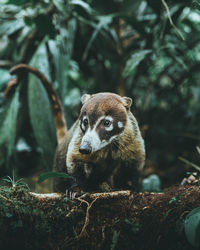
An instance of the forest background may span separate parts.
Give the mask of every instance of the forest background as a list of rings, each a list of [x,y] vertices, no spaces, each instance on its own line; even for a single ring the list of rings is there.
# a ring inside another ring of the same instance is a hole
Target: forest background
[[[0,173],[1,177],[14,174],[18,176],[29,176],[36,173],[51,170],[56,146],[56,134],[49,101],[46,93],[40,82],[35,76],[25,74],[18,85],[12,84],[13,77],[9,73],[10,68],[19,63],[25,63],[37,68],[52,82],[53,86],[61,100],[69,128],[78,115],[80,107],[80,96],[85,93],[95,93],[103,91],[115,92],[133,98],[132,110],[139,122],[145,141],[147,155],[146,166],[144,176],[156,173],[161,179],[163,187],[180,182],[187,172],[195,170],[190,166],[180,161],[178,157],[183,157],[198,165],[200,161],[196,148],[200,143],[200,69],[200,1],[179,0],[175,1],[155,0],[89,0],[85,1],[77,0],[43,0],[1,0],[0,7]],[[9,82],[10,89],[6,88]]]

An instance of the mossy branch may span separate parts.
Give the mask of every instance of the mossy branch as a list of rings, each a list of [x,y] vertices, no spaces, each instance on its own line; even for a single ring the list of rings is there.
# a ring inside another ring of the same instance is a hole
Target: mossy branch
[[[179,247],[190,246],[183,234],[177,231],[176,223],[181,223],[186,215],[193,209],[200,206],[200,190],[198,186],[192,186],[184,187],[180,186],[171,188],[164,193],[132,193],[129,191],[121,191],[115,192],[86,194],[80,198],[74,200],[70,200],[62,194],[38,194],[29,192],[19,187],[11,188],[0,187],[0,192],[0,248],[5,249],[87,249],[110,249],[112,245],[120,249],[171,249],[173,244],[173,249],[184,249]],[[176,237],[176,242],[171,238]]]

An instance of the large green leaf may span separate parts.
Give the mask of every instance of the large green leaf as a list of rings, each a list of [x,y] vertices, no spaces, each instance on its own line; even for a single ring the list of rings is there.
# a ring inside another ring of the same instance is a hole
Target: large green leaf
[[[10,157],[13,151],[15,143],[16,136],[17,120],[19,110],[20,106],[19,97],[19,87],[18,87],[11,102],[6,114],[3,122],[0,126],[0,146],[4,145],[7,149],[7,153],[8,157]]]
[[[49,100],[46,91],[39,80],[34,75],[30,74],[29,78],[28,95],[28,103],[29,107],[30,119],[34,134],[37,142],[41,150],[43,158],[43,162],[47,169],[51,169],[56,145],[56,134],[55,127],[52,115],[52,112]],[[48,75],[49,70],[48,67],[48,61],[45,46],[41,45],[34,57],[32,61],[32,64],[37,66],[44,74],[45,76],[49,78]]]
[[[94,14],[95,12],[87,2],[80,0],[73,0],[69,1],[70,4],[75,6],[79,6],[89,14]]]
[[[41,149],[42,154],[44,161],[44,165],[48,168],[50,169],[52,165],[53,159],[56,143],[56,134],[52,117],[52,113],[48,97],[44,88],[39,81],[35,76],[30,76],[30,79],[28,89],[28,98],[30,117],[31,123],[34,133],[37,142]]]
[[[2,87],[3,86],[8,83],[8,82],[11,77],[8,70],[5,70],[0,68],[0,77],[1,75],[0,80],[0,91]]]
[[[139,51],[133,54],[132,55],[129,60],[128,60],[126,64],[123,72],[123,76],[126,77],[134,74],[134,71],[135,69],[139,64],[146,56],[147,54],[151,53],[151,50],[143,50]]]
[[[196,247],[200,247],[200,207],[198,207],[194,209],[187,215],[185,222],[185,232],[187,240],[191,243],[192,246]]]
[[[22,19],[17,20],[7,21],[1,23],[0,26],[0,36],[5,35],[5,34],[10,35],[12,34],[24,26],[24,23]]]
[[[13,16],[21,11],[21,7],[20,6],[16,6],[16,5],[1,3],[0,1],[0,17],[3,18],[8,17],[9,22],[8,20],[9,23],[13,18]],[[4,2],[8,2],[5,0],[4,0]],[[2,23],[3,25],[3,22]]]
[[[68,15],[68,11],[69,11],[67,7],[66,8],[66,4],[64,0],[53,0],[54,5],[55,5],[59,12],[61,12],[64,16]]]
[[[99,22],[96,26],[95,30],[94,30],[92,35],[88,42],[88,43],[83,55],[83,60],[85,60],[88,54],[90,47],[91,49],[92,44],[96,38],[101,29],[107,26],[112,22],[113,18],[113,16],[111,15],[107,15],[105,16],[99,16],[99,18],[98,16]]]

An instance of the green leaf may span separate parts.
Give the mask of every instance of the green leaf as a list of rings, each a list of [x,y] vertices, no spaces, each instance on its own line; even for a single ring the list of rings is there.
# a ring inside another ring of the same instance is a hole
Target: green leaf
[[[55,130],[54,124],[51,112],[52,112],[51,109],[47,94],[44,88],[39,81],[35,76],[31,76],[28,88],[28,98],[30,117],[31,123],[36,140],[42,151],[42,154],[44,158],[44,163],[47,167],[48,169],[52,167],[53,157],[56,145]]]
[[[29,75],[28,96],[28,100],[30,119],[34,134],[37,142],[41,150],[42,155],[43,159],[43,164],[48,168],[46,169],[51,169],[55,151],[56,145],[56,134],[55,127],[53,119],[51,107],[46,91],[38,78],[31,74]],[[47,55],[46,50],[44,45],[42,44],[32,60],[32,65],[38,68],[48,79],[49,73],[48,75],[49,69]]]
[[[191,245],[195,247],[199,247],[200,245],[200,207],[196,207],[198,208],[193,209],[187,216],[185,220],[185,234],[187,239],[190,243]]]
[[[146,56],[148,54],[152,52],[152,50],[141,50],[141,51],[134,53],[127,62],[124,69],[123,74],[124,77],[130,76],[134,74],[134,71],[135,69],[139,64]]]
[[[24,27],[24,24],[23,20],[19,19],[10,21],[4,22],[3,21],[0,25],[0,36],[5,35],[5,34],[10,35],[12,34],[23,27]]]
[[[118,240],[118,234],[117,230],[114,230],[113,235],[112,241],[110,249],[113,250],[116,248]]]
[[[43,173],[39,176],[38,181],[38,183],[40,183],[46,180],[46,179],[53,178],[74,178],[72,177],[67,174],[63,172],[46,172],[48,173]]]
[[[135,223],[129,220],[130,219],[125,219],[124,222],[130,226],[132,233],[136,234],[137,233],[140,231],[140,224],[139,223]]]
[[[87,57],[89,50],[91,47],[93,42],[96,38],[101,29],[105,27],[111,23],[113,18],[113,16],[111,15],[107,15],[105,16],[99,16],[99,18],[98,16],[99,22],[96,26],[96,28],[93,33],[88,43],[83,55],[83,59],[84,61]]]
[[[94,10],[91,8],[89,4],[84,1],[80,0],[71,0],[70,3],[71,5],[75,5],[76,7],[76,5],[82,8],[89,14],[94,14]]]
[[[5,84],[7,84],[11,77],[11,76],[8,70],[5,70],[0,68],[0,77],[1,75],[0,80],[0,91],[2,87],[4,87]]]
[[[33,0],[10,0],[6,3],[10,4],[19,5],[20,6],[26,3],[29,3],[35,1]]]
[[[13,151],[15,143],[16,136],[17,120],[19,110],[20,106],[19,97],[19,88],[17,88],[13,98],[7,111],[6,115],[2,124],[0,127],[0,146],[4,144],[6,146],[8,153],[8,157],[10,157]]]
[[[64,0],[53,0],[53,2],[56,7],[59,11],[60,12],[65,15],[67,14],[67,10],[66,5]]]
[[[199,12],[200,10],[200,4],[199,0],[193,0],[193,4],[194,8],[196,8]]]

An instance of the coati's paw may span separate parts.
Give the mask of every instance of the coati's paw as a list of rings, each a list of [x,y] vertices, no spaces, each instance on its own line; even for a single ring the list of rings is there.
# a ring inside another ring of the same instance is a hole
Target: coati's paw
[[[66,195],[69,199],[73,200],[79,197],[83,194],[83,190],[77,185],[76,186],[74,185],[72,186],[68,189],[66,191]]]

